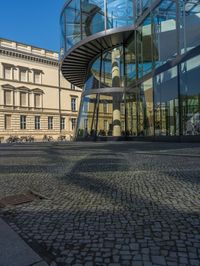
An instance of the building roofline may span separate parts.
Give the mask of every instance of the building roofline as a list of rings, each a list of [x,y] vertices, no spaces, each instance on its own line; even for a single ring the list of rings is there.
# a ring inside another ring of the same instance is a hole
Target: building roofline
[[[0,40],[3,40],[18,43],[16,44],[20,44],[33,47],[33,48],[42,49],[48,52],[50,52],[57,53],[59,56],[59,51],[58,51],[47,49],[46,48],[34,45],[33,45],[29,43],[22,42],[11,39],[5,38],[0,36]]]

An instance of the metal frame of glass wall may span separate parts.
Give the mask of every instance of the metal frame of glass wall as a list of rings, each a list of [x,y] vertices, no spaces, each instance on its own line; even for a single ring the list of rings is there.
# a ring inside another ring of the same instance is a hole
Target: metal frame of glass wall
[[[129,0],[116,0],[110,1],[102,0],[71,0],[66,3],[61,14],[61,69],[65,77],[75,85],[83,88],[82,97],[75,135],[75,139],[120,138],[168,137],[189,136],[200,136],[200,83],[199,79],[200,71],[200,0],[157,0],[153,1]]]

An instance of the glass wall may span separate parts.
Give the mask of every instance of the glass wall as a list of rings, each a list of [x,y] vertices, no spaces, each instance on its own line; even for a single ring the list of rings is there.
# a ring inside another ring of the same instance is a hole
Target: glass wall
[[[153,88],[152,79],[148,79],[137,87],[135,87],[131,93],[131,89],[127,94],[126,99],[126,109],[127,129],[127,135],[130,136],[153,136],[154,134],[154,126],[153,103]]]
[[[109,0],[111,1],[107,1],[106,9],[107,19],[107,29],[115,28],[125,26],[132,25],[133,23],[133,11],[134,13],[133,5],[133,1],[131,0]]]
[[[62,19],[64,29],[63,30],[65,38],[65,48],[66,50],[72,47],[73,45],[81,40],[80,29],[80,21],[81,17],[80,10],[80,0],[75,0],[70,2],[67,9],[65,9],[64,15]]]
[[[199,31],[200,33],[200,1],[198,0],[189,0],[181,1],[179,0],[180,8],[180,42],[181,54],[185,53],[200,44]]]
[[[136,14],[136,18],[138,18],[146,11],[149,6],[150,8],[150,6],[153,1],[151,0],[138,0],[134,1],[135,3],[136,9],[135,7],[136,11],[135,9]]]
[[[199,78],[200,74],[200,55],[197,56],[181,64],[180,71],[180,75],[181,81],[180,85],[181,91],[181,100],[182,120],[182,125],[183,135],[200,135],[200,82]]]
[[[178,33],[176,29],[176,14],[177,8],[174,0],[166,0],[165,1],[161,1],[160,5],[152,12],[152,22],[153,34],[154,50],[154,54],[155,66],[158,67],[160,66],[170,59],[174,58],[177,54],[177,41],[178,37],[177,35]]]
[[[100,88],[111,87],[123,87],[124,81],[124,65],[125,67],[124,60],[124,51],[123,46],[119,46],[109,51],[106,51],[99,56],[96,60],[91,66],[89,70],[89,72],[86,83],[85,84],[84,90],[88,90],[87,91]]]
[[[83,90],[83,94],[76,134],[76,138],[117,137],[125,136],[130,137],[172,136],[187,135],[200,135],[200,84],[199,80],[200,72],[200,0],[164,0],[150,10],[153,0],[135,0],[113,0],[109,1],[95,0],[72,0],[64,9],[61,16],[62,40],[63,53],[84,38],[93,34],[115,28],[122,27],[126,32],[126,27],[135,24],[135,29],[127,35],[118,35],[116,31],[114,38],[122,38],[119,45],[111,47],[108,45],[107,49],[101,51],[87,67],[87,76]],[[112,43],[112,35],[110,37]]]
[[[132,87],[135,85],[136,79],[137,70],[136,57],[136,39],[135,41],[136,36],[136,32],[133,32],[129,41],[124,48],[124,52],[125,64],[126,87]]]
[[[82,99],[82,103],[80,108],[78,124],[77,125],[77,133],[76,137],[81,138],[86,138],[90,135],[91,136],[95,136],[95,132],[97,123],[97,105],[99,98],[98,100],[98,95],[92,94],[93,95],[86,96]]]
[[[80,34],[82,35],[81,38],[83,39],[87,36],[89,36],[96,33],[104,30],[105,28],[105,19],[104,12],[105,8],[104,4],[104,0],[97,0],[99,1],[91,0],[81,0],[81,25],[79,25]]]
[[[179,119],[178,96],[178,84],[177,71],[177,67],[175,67],[161,73],[153,78],[154,82],[154,104],[155,126],[155,135],[159,135],[164,136],[168,135],[170,136],[179,135]]]
[[[100,0],[72,0],[65,6],[61,14],[60,20],[61,32],[61,44],[62,52],[61,56],[63,57],[66,51],[70,49],[72,46],[88,36],[92,35],[96,33],[108,30],[114,28],[122,27],[134,24],[134,2],[131,0],[112,0],[108,1]]]
[[[113,136],[115,129],[116,131],[116,126],[119,127],[120,132],[118,136],[125,135],[125,111],[124,98],[122,93],[102,93],[98,94],[93,94],[84,97],[82,102],[81,111],[79,115],[79,119],[77,127],[77,138],[82,139],[80,138],[88,139],[98,137]],[[116,118],[115,111],[117,106],[120,115]]]
[[[152,39],[152,34],[151,19],[149,15],[138,29],[136,36],[137,48],[136,49],[137,58],[138,78],[140,78],[148,73],[152,71],[152,65],[153,61],[152,54],[152,48],[153,44]]]

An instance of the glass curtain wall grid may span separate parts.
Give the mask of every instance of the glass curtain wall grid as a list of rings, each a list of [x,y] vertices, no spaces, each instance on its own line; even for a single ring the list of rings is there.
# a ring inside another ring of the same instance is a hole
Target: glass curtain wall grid
[[[200,136],[200,6],[200,0],[112,0],[73,0],[67,1],[62,11],[60,20],[61,28],[61,68],[64,76],[75,85],[81,86],[83,90],[81,103],[75,133],[75,139],[119,138],[123,137],[130,138],[136,137],[140,138],[147,137]]]

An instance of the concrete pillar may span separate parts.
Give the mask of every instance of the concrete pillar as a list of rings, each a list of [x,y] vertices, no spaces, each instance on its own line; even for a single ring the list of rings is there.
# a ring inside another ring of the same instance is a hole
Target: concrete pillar
[[[118,137],[116,136],[121,136],[121,130],[120,111],[120,96],[118,93],[114,93],[113,96],[113,136]],[[120,87],[120,75],[119,62],[120,52],[118,48],[115,48],[112,52],[112,87]]]

